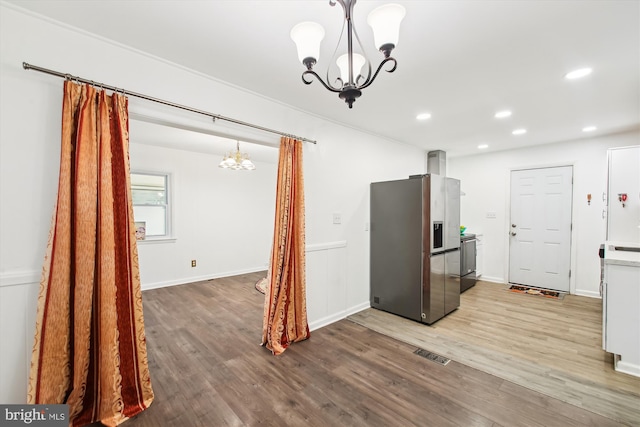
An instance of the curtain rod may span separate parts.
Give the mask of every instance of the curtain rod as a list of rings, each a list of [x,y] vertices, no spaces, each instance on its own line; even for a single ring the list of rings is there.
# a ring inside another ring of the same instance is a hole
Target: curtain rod
[[[217,120],[221,120],[279,135],[292,138],[306,142],[317,144],[317,141],[278,131],[231,118],[182,105],[134,92],[125,89],[119,88],[68,74],[40,67],[23,62],[22,65],[25,70],[32,70],[52,75],[70,80],[88,84],[122,94],[139,98],[195,113],[211,117],[213,121]]]

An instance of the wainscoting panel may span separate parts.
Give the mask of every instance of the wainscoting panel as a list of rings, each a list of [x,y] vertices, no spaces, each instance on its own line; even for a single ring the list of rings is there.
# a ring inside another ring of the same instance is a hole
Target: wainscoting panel
[[[313,245],[308,245],[306,249],[306,271],[307,293],[307,303],[309,326],[311,330],[317,329],[344,318],[369,306],[368,301],[353,307],[348,307],[347,290],[347,241],[339,241]]]
[[[0,353],[0,402],[6,404],[20,404],[26,402],[27,384],[34,333],[37,304],[37,296],[39,289],[39,272],[19,272],[0,275],[0,341],[2,349]]]
[[[327,250],[326,288],[327,290],[327,310],[329,315],[342,312],[346,310],[348,301],[347,292],[347,248],[345,247]]]
[[[314,320],[323,318],[327,316],[329,311],[327,306],[326,299],[327,290],[325,288],[327,280],[328,251],[315,251],[306,253],[306,258],[307,312],[308,320],[311,324]]]

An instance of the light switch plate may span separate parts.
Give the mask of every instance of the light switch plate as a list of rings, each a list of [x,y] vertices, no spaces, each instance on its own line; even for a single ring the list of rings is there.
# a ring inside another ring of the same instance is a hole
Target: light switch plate
[[[497,218],[496,217],[496,212],[487,212],[486,214],[486,218],[493,219]]]

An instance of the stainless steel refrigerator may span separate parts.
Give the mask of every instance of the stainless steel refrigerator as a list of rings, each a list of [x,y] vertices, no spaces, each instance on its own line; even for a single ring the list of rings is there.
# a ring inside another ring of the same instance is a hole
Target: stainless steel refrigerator
[[[372,307],[428,324],[433,323],[460,306],[460,180],[428,174],[395,181],[371,183],[370,214],[371,227],[370,236],[370,302]]]

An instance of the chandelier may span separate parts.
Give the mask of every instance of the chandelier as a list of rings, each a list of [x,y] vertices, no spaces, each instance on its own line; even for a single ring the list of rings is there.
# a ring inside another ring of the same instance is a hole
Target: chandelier
[[[237,146],[235,152],[230,152],[225,154],[223,160],[217,165],[221,168],[236,170],[254,170],[256,167],[251,161],[247,153],[241,153],[239,149],[239,141],[237,141]]]
[[[302,74],[302,79],[305,84],[311,84],[313,80],[307,80],[308,76],[314,76],[326,89],[339,95],[351,108],[356,99],[361,96],[362,90],[371,85],[385,64],[391,62],[393,67],[385,71],[392,73],[397,68],[397,60],[389,55],[396,46],[398,41],[400,23],[405,15],[405,8],[397,4],[389,4],[376,8],[368,15],[367,22],[373,29],[375,46],[383,53],[384,57],[373,75],[371,63],[367,56],[353,52],[353,38],[357,41],[360,51],[365,52],[352,20],[353,12],[357,0],[328,0],[331,6],[340,3],[344,10],[344,21],[339,40],[331,62],[333,62],[345,32],[345,25],[347,36],[347,53],[337,58],[336,62],[340,72],[340,77],[335,78],[336,84],[331,84],[329,76],[329,68],[327,69],[326,80],[322,79],[313,69],[319,57],[320,44],[325,34],[323,27],[315,22],[301,22],[291,30],[290,36],[296,44],[299,60],[308,68]],[[362,74],[362,68],[365,64],[367,69],[366,73]]]

